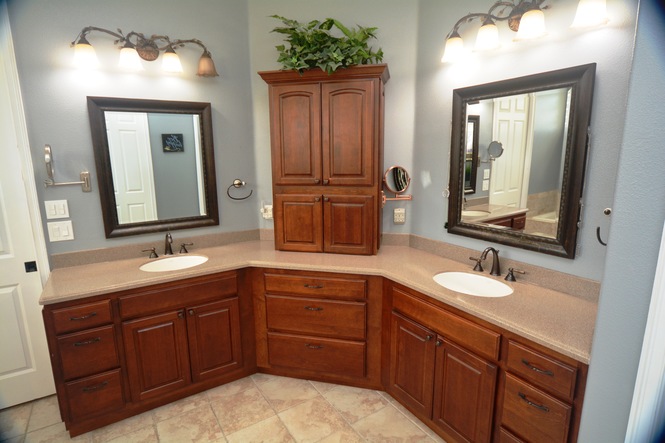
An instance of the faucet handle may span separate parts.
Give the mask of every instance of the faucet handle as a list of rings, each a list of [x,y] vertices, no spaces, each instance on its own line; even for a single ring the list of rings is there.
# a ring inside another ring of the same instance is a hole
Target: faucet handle
[[[183,243],[180,245],[180,249],[179,253],[188,253],[186,246],[191,246],[194,244],[192,243]]]
[[[141,251],[144,252],[150,252],[149,258],[158,258],[155,247],[154,247],[147,249]]]
[[[476,261],[476,265],[474,266],[473,270],[478,272],[482,272],[484,271],[482,266],[481,263],[483,259],[482,258],[470,257],[468,258],[471,260]]]
[[[505,278],[506,281],[516,282],[516,279],[513,273],[516,272],[520,274],[525,274],[526,272],[522,270],[516,269],[512,268],[509,268],[508,272]]]

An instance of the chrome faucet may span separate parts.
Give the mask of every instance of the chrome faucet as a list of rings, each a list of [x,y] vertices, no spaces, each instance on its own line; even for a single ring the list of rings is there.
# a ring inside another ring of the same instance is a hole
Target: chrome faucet
[[[491,270],[489,275],[497,276],[501,276],[499,257],[498,255],[499,251],[492,247],[487,247],[482,253],[480,257],[480,261],[486,260],[487,253],[491,251],[493,255],[493,261]]]
[[[173,255],[172,246],[172,242],[173,240],[171,235],[168,231],[165,237],[165,250],[164,254],[167,255]]]

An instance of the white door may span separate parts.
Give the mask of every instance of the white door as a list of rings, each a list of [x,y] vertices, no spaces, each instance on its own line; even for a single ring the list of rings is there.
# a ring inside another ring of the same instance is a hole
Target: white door
[[[130,223],[157,220],[157,213],[148,122],[147,113],[119,112],[106,111],[105,116],[115,194],[119,223]]]
[[[27,141],[24,130],[22,134],[17,133],[19,127],[25,128],[16,78],[16,70],[5,4],[1,4],[0,9],[0,129],[3,141],[0,145],[0,409],[49,395],[55,392],[40,306],[38,302],[42,288],[40,272],[27,272],[25,262],[38,262],[35,240],[26,190],[22,174],[25,169],[19,149],[19,140]]]
[[[490,204],[494,204],[515,207],[526,207],[526,201],[529,176],[529,168],[525,168],[526,160],[530,156],[531,144],[531,129],[530,125],[531,103],[529,95],[525,94],[516,96],[505,97],[494,100],[493,139],[502,143],[504,150],[502,156],[492,161],[490,181]]]

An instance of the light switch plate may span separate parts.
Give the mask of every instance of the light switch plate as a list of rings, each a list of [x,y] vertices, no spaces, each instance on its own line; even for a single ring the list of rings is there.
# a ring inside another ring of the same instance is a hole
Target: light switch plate
[[[264,219],[273,219],[273,206],[271,205],[263,205],[263,206],[260,211]]]
[[[49,241],[52,242],[74,240],[73,228],[71,219],[66,221],[54,222],[48,222],[47,224],[49,236]]]
[[[394,211],[394,224],[405,224],[406,213],[405,208],[395,208]]]
[[[489,190],[489,180],[483,180],[482,185],[482,190],[485,191]]]
[[[490,169],[484,169],[483,174],[483,179],[489,179],[490,177]]]
[[[46,216],[47,219],[56,219],[69,218],[68,201],[66,200],[53,200],[44,202],[45,206]]]

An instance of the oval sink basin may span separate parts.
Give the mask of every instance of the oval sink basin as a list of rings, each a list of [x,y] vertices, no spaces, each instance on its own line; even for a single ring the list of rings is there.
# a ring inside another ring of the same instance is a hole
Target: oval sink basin
[[[463,210],[462,212],[462,216],[471,217],[485,216],[491,213],[489,211],[477,210]]]
[[[511,287],[501,282],[481,275],[462,272],[446,272],[437,274],[433,277],[435,282],[444,287],[453,291],[475,296],[484,297],[503,297],[511,294],[513,290]]]
[[[208,261],[208,257],[200,255],[178,255],[159,259],[154,261],[148,262],[140,266],[139,269],[146,272],[160,272],[180,270],[185,269],[199,265]]]

